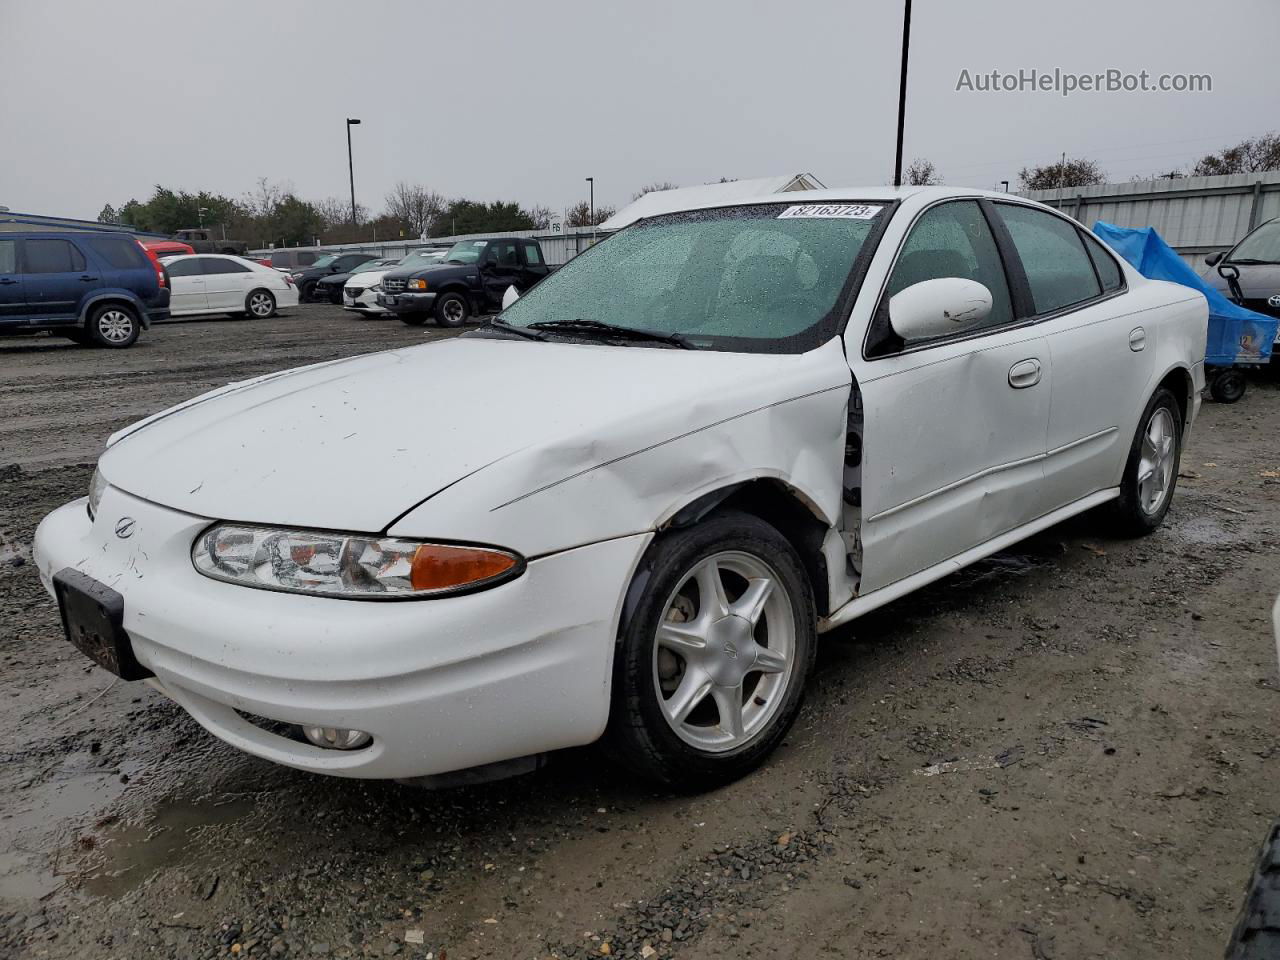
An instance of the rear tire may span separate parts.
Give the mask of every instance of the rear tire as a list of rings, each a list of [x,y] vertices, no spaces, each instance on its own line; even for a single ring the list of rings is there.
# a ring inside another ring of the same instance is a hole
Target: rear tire
[[[436,302],[434,312],[437,325],[447,328],[457,328],[465,325],[470,315],[470,306],[465,297],[460,294],[452,292],[443,294]]]
[[[250,292],[246,298],[245,304],[247,316],[252,319],[265,319],[275,315],[277,307],[274,295],[267,290],[257,289]]]
[[[1214,400],[1220,403],[1229,404],[1238,402],[1245,394],[1247,387],[1247,382],[1242,370],[1228,369],[1217,373],[1210,384],[1210,393]]]
[[[736,780],[756,768],[781,741],[798,714],[816,650],[816,617],[812,591],[796,551],[777,530],[751,514],[725,511],[693,527],[665,534],[650,547],[631,589],[639,591],[621,627],[614,660],[611,714],[604,742],[608,753],[642,776],[677,791],[702,791]]]
[[[109,303],[98,306],[91,312],[86,329],[87,339],[96,346],[105,348],[122,349],[131,346],[139,337],[141,330],[141,324],[132,309],[121,304]]]
[[[1170,506],[1176,484],[1180,461],[1183,428],[1180,410],[1174,394],[1162,386],[1152,396],[1140,418],[1120,486],[1120,496],[1111,508],[1112,520],[1120,536],[1146,536],[1160,526]]]
[[[1272,826],[1262,847],[1246,892],[1245,901],[1236,922],[1225,956],[1226,960],[1273,960],[1280,955],[1280,820]]]

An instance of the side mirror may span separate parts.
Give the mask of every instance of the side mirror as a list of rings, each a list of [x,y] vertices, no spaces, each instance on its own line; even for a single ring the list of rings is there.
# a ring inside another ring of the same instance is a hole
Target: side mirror
[[[977,325],[989,315],[993,303],[990,291],[981,283],[963,278],[936,278],[911,285],[892,297],[889,302],[889,319],[894,331],[905,340],[910,341],[938,337],[965,330]]]
[[[514,285],[509,285],[503,295],[501,303],[503,311],[519,299],[519,293]]]
[[[1219,251],[1209,255],[1204,258],[1204,262],[1210,267],[1217,265],[1224,257],[1226,253]]]

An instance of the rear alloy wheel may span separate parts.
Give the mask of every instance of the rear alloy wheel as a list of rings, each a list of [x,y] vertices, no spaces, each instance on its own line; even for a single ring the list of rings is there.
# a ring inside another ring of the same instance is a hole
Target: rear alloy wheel
[[[96,308],[91,315],[87,328],[88,337],[95,345],[114,349],[130,347],[137,339],[140,333],[140,325],[136,317],[129,308],[115,304],[106,304]]]
[[[465,297],[457,293],[446,293],[439,298],[435,306],[435,316],[437,324],[442,327],[455,328],[463,326],[466,322],[470,313],[470,309]]]
[[[651,548],[642,570],[648,582],[621,634],[615,661],[614,699],[608,737],[618,756],[642,774],[676,790],[701,790],[732,781],[756,767],[780,741],[797,714],[815,649],[815,615],[811,591],[793,547],[775,529],[752,515],[725,512],[689,529],[669,534]]]
[[[1181,452],[1182,426],[1181,413],[1173,393],[1162,387],[1151,398],[1140,420],[1120,486],[1120,496],[1113,506],[1113,513],[1123,535],[1138,536],[1150,533],[1160,525],[1169,508],[1176,484]]]
[[[259,289],[251,292],[246,299],[246,312],[252,318],[263,319],[271,317],[276,311],[276,301],[273,295],[268,291]]]

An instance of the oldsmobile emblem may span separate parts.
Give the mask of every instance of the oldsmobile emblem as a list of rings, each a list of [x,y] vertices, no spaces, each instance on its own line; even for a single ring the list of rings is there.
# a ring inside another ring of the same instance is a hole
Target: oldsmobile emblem
[[[121,539],[126,539],[132,536],[136,527],[136,522],[134,518],[130,517],[122,517],[117,523],[114,529],[115,535]]]

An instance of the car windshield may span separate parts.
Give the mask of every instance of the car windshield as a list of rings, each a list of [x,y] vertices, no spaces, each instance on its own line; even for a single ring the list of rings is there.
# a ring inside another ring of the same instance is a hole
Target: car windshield
[[[1280,263],[1280,218],[1264,224],[1242,240],[1230,255],[1230,261],[1239,261],[1252,260],[1270,263]]]
[[[445,262],[468,264],[477,262],[488,242],[484,240],[472,240],[470,241],[459,241],[452,246],[445,257]]]
[[[337,260],[337,254],[331,254],[329,255],[321,256],[310,265],[313,267],[325,267]]]
[[[443,259],[445,251],[435,250],[428,251],[420,250],[410,253],[397,262],[401,265],[409,265],[420,264],[424,262],[437,262]]]
[[[505,310],[501,319],[514,328],[583,320],[683,336],[693,347],[756,352],[803,352],[830,338],[839,329],[841,296],[849,283],[854,263],[883,219],[887,206],[881,203],[800,204],[773,203],[670,214],[641,221],[581,254]]]

